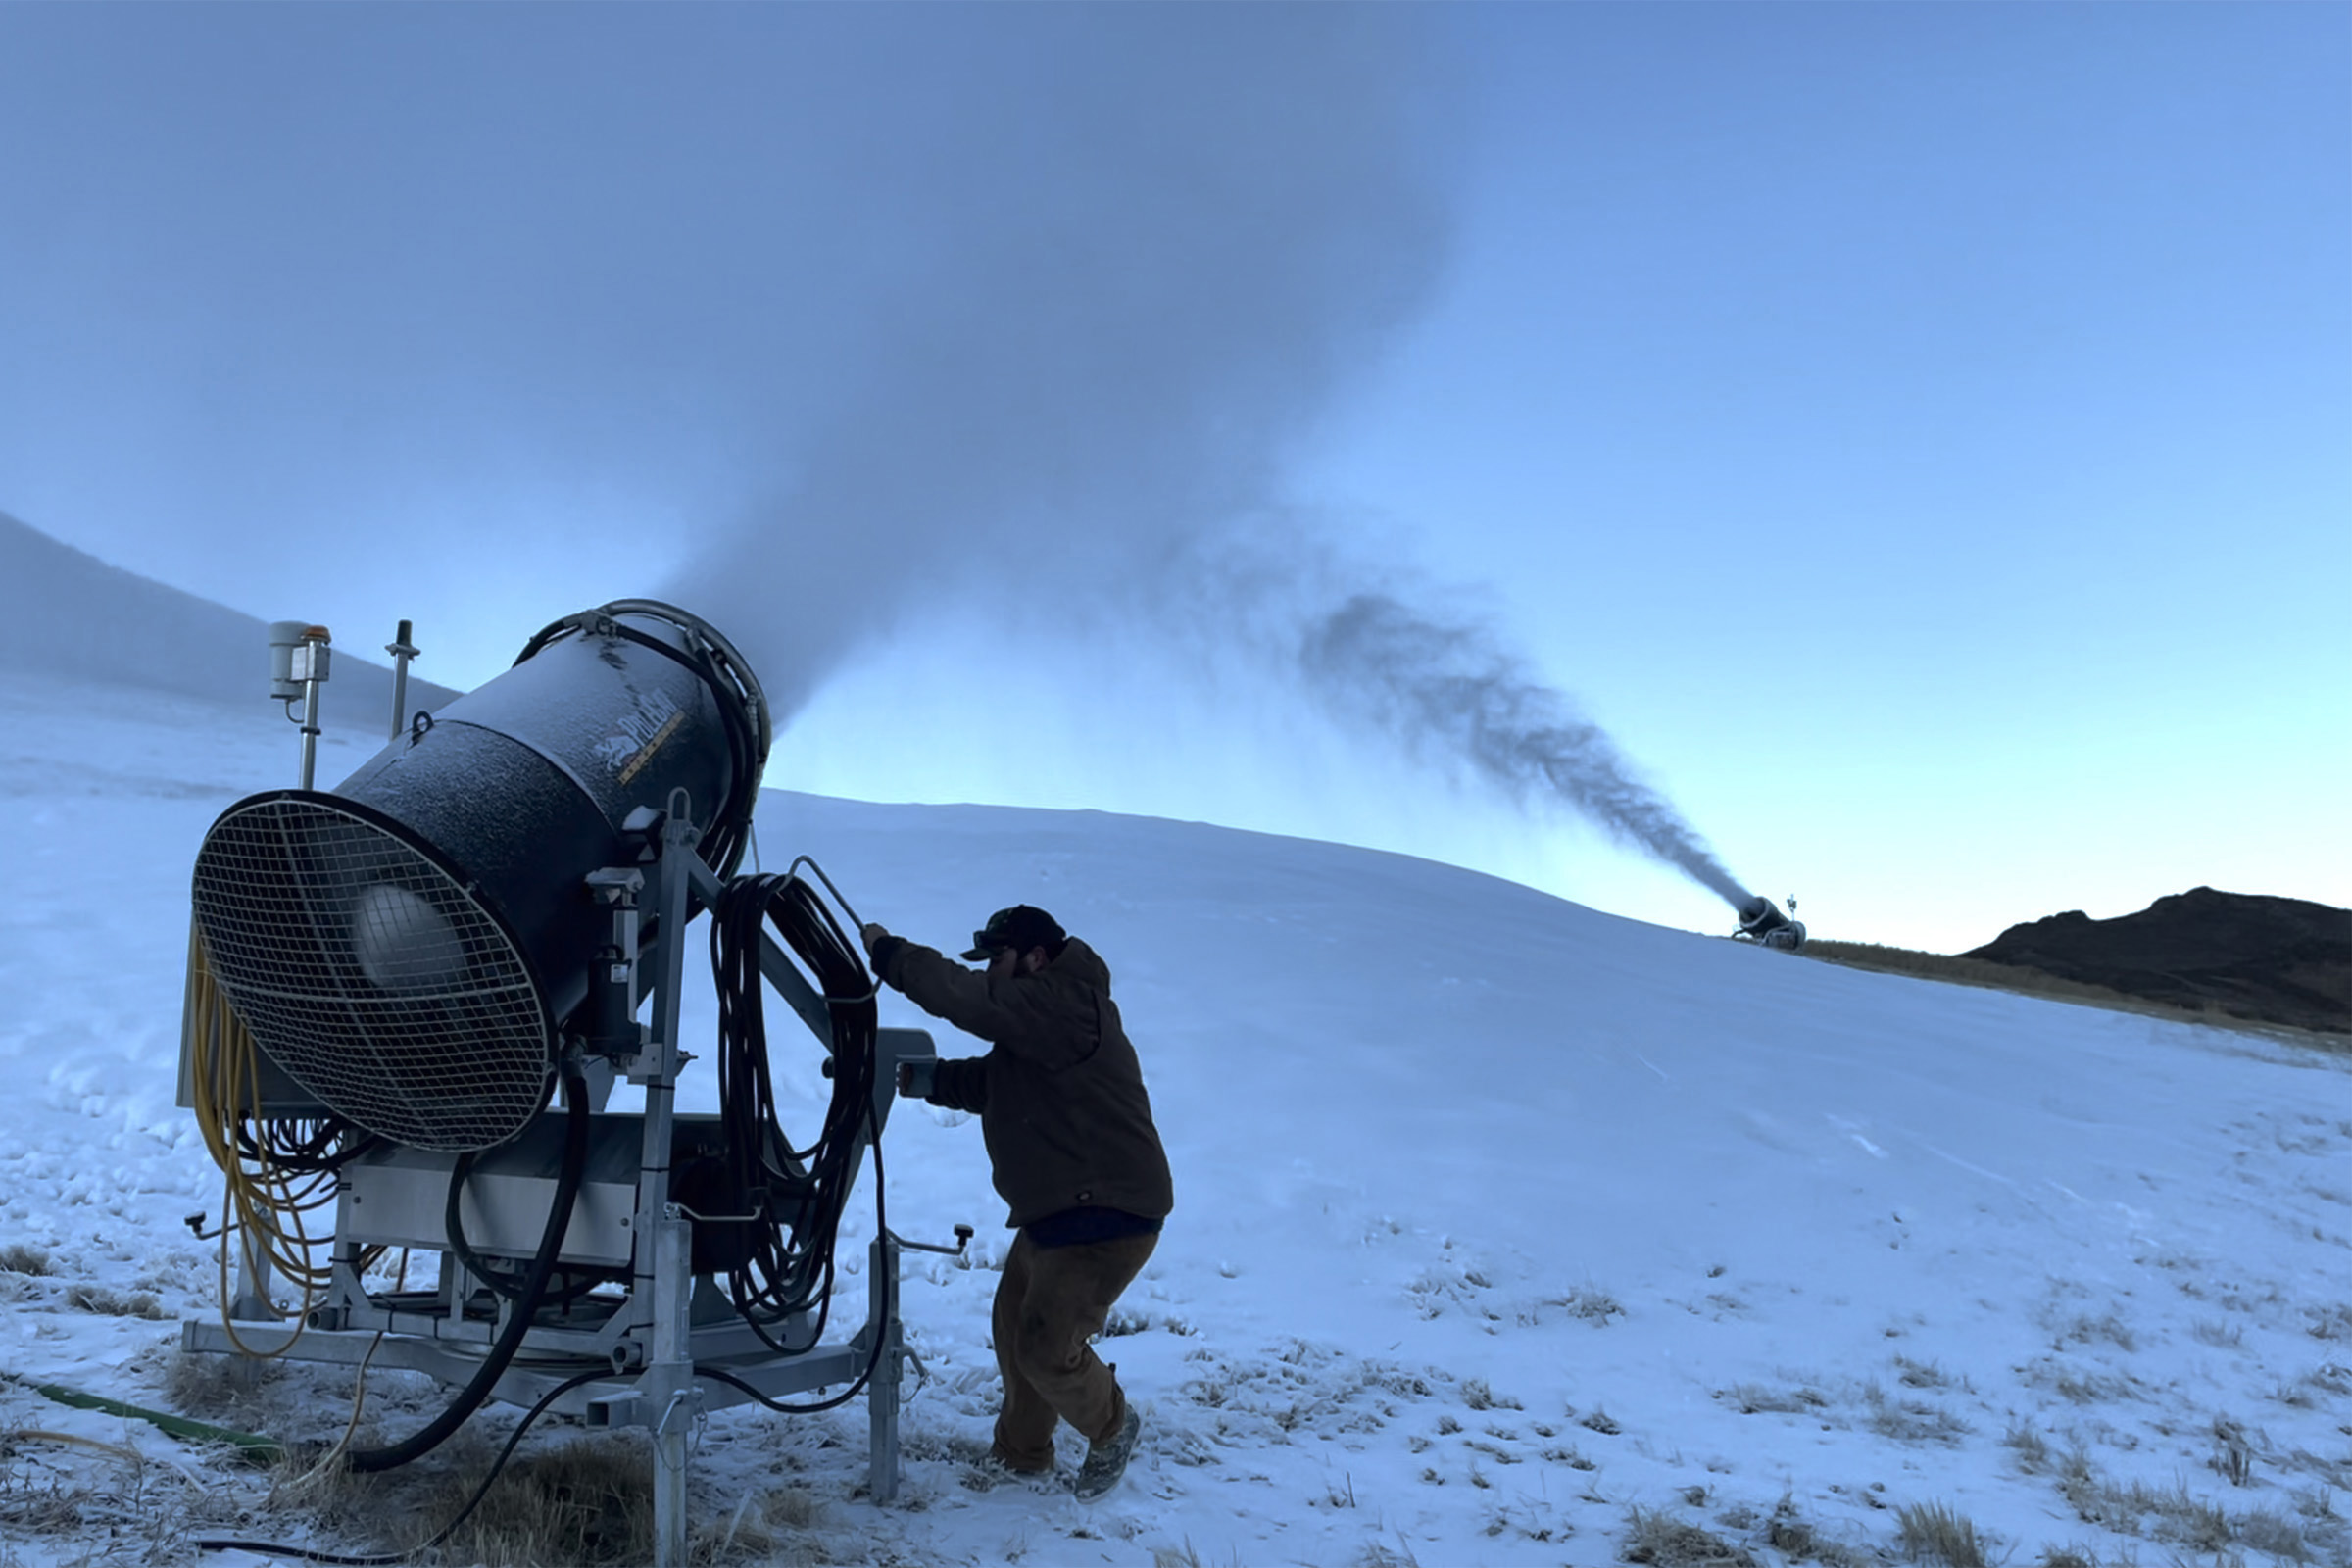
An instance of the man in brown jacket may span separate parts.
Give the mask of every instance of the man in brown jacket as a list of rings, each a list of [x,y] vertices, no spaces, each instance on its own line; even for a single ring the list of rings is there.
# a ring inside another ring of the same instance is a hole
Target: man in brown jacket
[[[926,1011],[991,1044],[986,1055],[902,1068],[900,1090],[937,1104],[979,1114],[996,1186],[1017,1234],[1004,1265],[993,1310],[993,1337],[1004,1390],[992,1451],[994,1462],[1020,1476],[1052,1473],[1056,1421],[1068,1420],[1091,1444],[1075,1492],[1089,1501],[1115,1487],[1135,1449],[1140,1424],[1114,1375],[1090,1348],[1116,1299],[1149,1259],[1173,1201],[1172,1181],[1135,1051],[1124,1033],[1104,961],[1041,909],[1020,905],[994,913],[963,957],[987,966],[977,973],[870,923],[860,933],[876,974]]]

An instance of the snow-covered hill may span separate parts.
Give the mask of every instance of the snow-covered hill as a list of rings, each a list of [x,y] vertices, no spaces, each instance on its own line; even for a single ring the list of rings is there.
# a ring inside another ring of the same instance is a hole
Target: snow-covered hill
[[[0,669],[52,676],[79,685],[103,683],[242,705],[261,703],[268,688],[268,628],[265,621],[104,563],[0,512],[0,585],[5,585],[8,612],[0,617]],[[393,679],[361,628],[346,626],[320,702],[325,725],[380,735],[388,728]],[[411,706],[438,707],[458,694],[411,673]],[[390,638],[397,620],[365,630]],[[285,619],[302,615],[301,607],[284,610]]]
[[[2352,1488],[2352,1085],[2345,1060],[2249,1036],[1848,970],[1623,920],[1434,862],[1184,823],[1089,813],[880,806],[771,792],[758,817],[766,864],[813,854],[865,917],[949,947],[1001,904],[1041,903],[1108,957],[1175,1164],[1179,1208],[1106,1345],[1147,1422],[1130,1483],[1104,1503],[963,1485],[993,1410],[985,1309],[1005,1241],[975,1126],[927,1106],[903,1109],[887,1140],[893,1228],[921,1239],[975,1222],[979,1266],[910,1260],[904,1311],[929,1376],[906,1409],[906,1490],[888,1511],[853,1496],[864,1465],[862,1410],[796,1421],[734,1410],[710,1422],[694,1468],[701,1514],[723,1522],[749,1497],[775,1517],[771,1560],[925,1563],[1609,1563],[1629,1559],[1632,1521],[1690,1524],[1761,1562],[1894,1560],[1905,1509],[1945,1506],[2016,1562],[2348,1560],[2341,1494]],[[176,1318],[214,1309],[216,1255],[182,1222],[218,1200],[218,1181],[173,1095],[189,861],[211,817],[240,794],[288,782],[294,761],[275,712],[0,673],[0,779],[16,874],[0,913],[0,1062],[11,1074],[0,1124],[0,1370],[152,1405],[171,1402]],[[0,1383],[0,1563],[187,1559],[189,1527],[285,1538],[302,1516],[260,1513],[265,1484],[131,1422],[64,1408]],[[244,1413],[292,1437],[333,1438],[349,1417],[349,1375],[300,1367],[270,1381]],[[785,1113],[813,1120],[826,1085],[781,1042]],[[368,1419],[405,1432],[431,1400],[379,1377]],[[341,777],[367,748],[332,736],[320,776]],[[872,1213],[854,1203],[844,1259],[861,1259]],[[715,1084],[689,1071],[686,1104],[710,1104]],[[30,1438],[36,1428],[147,1455]]]

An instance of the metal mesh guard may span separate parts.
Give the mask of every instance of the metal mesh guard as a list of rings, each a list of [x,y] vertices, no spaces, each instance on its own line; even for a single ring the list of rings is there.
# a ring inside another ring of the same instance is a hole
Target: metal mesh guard
[[[363,1128],[416,1149],[457,1152],[484,1149],[514,1135],[545,1102],[550,1054],[548,1016],[523,957],[501,923],[438,864],[390,830],[316,798],[272,797],[234,808],[216,824],[198,854],[194,876],[194,911],[213,972],[261,1046],[303,1087],[339,1114]]]

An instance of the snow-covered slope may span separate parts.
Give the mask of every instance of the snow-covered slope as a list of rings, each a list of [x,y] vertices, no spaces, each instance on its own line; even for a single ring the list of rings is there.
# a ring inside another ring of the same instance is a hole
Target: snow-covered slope
[[[98,561],[0,512],[0,585],[5,585],[7,612],[0,616],[0,670],[49,674],[79,685],[102,682],[243,705],[259,701],[268,689],[268,628],[260,619]],[[380,735],[389,724],[393,678],[360,629],[346,626],[320,704],[325,725]],[[413,706],[437,707],[459,694],[413,674],[409,689]],[[396,627],[390,622],[373,630],[388,638]]]
[[[893,1228],[921,1239],[975,1222],[979,1267],[910,1260],[904,1311],[929,1376],[905,1412],[907,1488],[889,1511],[862,1502],[863,1411],[795,1421],[734,1410],[711,1422],[695,1465],[698,1506],[713,1520],[784,1487],[816,1505],[775,1531],[780,1561],[1131,1563],[1571,1563],[1626,1561],[1632,1513],[1698,1526],[1764,1562],[1892,1560],[1904,1508],[1943,1504],[2024,1564],[2071,1544],[2088,1561],[2347,1556],[2339,1494],[2352,1487],[2352,1089],[2344,1061],[2255,1037],[1857,972],[1626,921],[1445,865],[1307,842],[1095,813],[877,806],[771,792],[758,818],[766,864],[812,854],[867,918],[950,948],[999,905],[1041,903],[1108,957],[1176,1168],[1179,1209],[1105,1347],[1146,1416],[1144,1447],[1126,1488],[1102,1504],[962,1485],[994,1405],[985,1310],[1005,1239],[975,1127],[955,1114],[904,1106],[887,1139]],[[210,1310],[216,1264],[181,1219],[217,1200],[217,1180],[172,1096],[189,860],[212,815],[241,793],[286,782],[293,761],[274,712],[229,722],[214,705],[0,674],[0,775],[16,873],[1,917],[0,1237],[48,1261],[47,1275],[0,1271],[0,1370],[165,1403],[173,1324],[92,1309],[151,1295],[167,1318]],[[0,1562],[72,1561],[100,1547],[183,1561],[188,1522],[284,1539],[300,1516],[257,1514],[265,1487],[135,1424],[56,1406],[0,1384],[0,1425],[72,1433],[151,1455],[144,1473],[101,1449],[16,1438],[0,1454]],[[270,1385],[287,1435],[332,1437],[349,1417],[349,1376],[300,1368]],[[779,1035],[784,1111],[812,1120],[826,1085]],[[369,1409],[395,1434],[431,1401],[388,1379]],[[21,1503],[49,1482],[88,1499],[70,1527]],[[861,1259],[872,1213],[854,1204],[844,1259]],[[320,766],[330,779],[362,760],[350,743]],[[685,1102],[708,1105],[715,1085],[690,1072]]]

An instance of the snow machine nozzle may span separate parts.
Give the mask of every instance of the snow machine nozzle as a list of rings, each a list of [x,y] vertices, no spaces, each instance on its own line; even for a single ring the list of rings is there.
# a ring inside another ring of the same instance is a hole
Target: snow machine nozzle
[[[1738,907],[1739,927],[1736,936],[1768,947],[1790,951],[1799,948],[1806,939],[1805,925],[1786,914],[1769,899],[1759,895]]]

